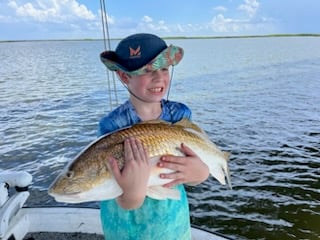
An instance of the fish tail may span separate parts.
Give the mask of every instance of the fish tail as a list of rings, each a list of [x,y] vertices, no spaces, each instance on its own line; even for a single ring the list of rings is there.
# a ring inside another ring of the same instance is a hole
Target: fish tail
[[[231,190],[232,188],[231,178],[230,171],[228,165],[229,164],[227,164],[231,154],[228,152],[223,152],[223,154],[225,158],[225,160],[226,160],[223,168],[227,181],[228,185],[230,188]]]
[[[228,185],[231,190],[232,190],[232,186],[231,179],[230,171],[228,166],[226,163],[224,170],[227,180]]]
[[[229,186],[231,190],[232,188],[230,173],[228,165],[228,160],[230,153],[226,152],[223,152],[224,157],[223,158],[220,158],[220,162],[218,165],[214,164],[213,165],[209,165],[209,170],[211,175],[215,178],[223,185],[226,185],[226,179]]]

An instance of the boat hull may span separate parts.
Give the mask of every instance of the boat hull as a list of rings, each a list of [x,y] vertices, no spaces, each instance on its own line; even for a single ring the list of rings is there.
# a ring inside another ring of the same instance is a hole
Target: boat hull
[[[17,239],[23,239],[27,234],[32,237],[32,233],[41,233],[42,235],[45,233],[58,233],[56,234],[63,233],[94,234],[103,236],[100,220],[100,213],[99,209],[88,208],[64,207],[46,207],[42,208],[22,208],[13,219],[12,226],[4,237],[3,239],[9,239],[12,235]],[[210,240],[225,240],[226,238],[193,226],[192,227],[191,231],[193,240],[203,239]]]

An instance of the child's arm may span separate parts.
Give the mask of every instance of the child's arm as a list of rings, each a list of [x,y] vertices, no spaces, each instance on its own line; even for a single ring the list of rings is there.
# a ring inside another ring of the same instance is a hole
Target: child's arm
[[[123,193],[117,200],[118,204],[125,209],[134,209],[138,208],[142,205],[146,195],[148,179],[149,179],[150,171],[151,168],[147,152],[142,145],[141,142],[133,138],[131,138],[126,140],[124,144],[125,154],[125,164],[124,168],[120,172],[117,162],[114,158],[109,159],[110,168],[117,182],[122,189]]]
[[[181,151],[187,156],[181,157],[169,155],[167,156],[162,156],[158,165],[160,167],[171,169],[175,171],[175,172],[167,174],[161,174],[160,177],[163,178],[172,179],[172,181],[164,185],[164,187],[172,187],[179,184],[197,185],[203,182],[208,178],[209,174],[209,169],[207,165],[187,146],[185,144],[181,144]]]

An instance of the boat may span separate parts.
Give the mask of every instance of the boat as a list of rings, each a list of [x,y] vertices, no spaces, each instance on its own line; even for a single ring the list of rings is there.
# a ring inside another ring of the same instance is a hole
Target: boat
[[[28,188],[31,184],[32,180],[32,176],[28,173],[24,171],[5,171],[0,174],[0,240],[43,239],[104,239],[100,221],[99,209],[83,207],[26,207],[25,203],[30,195]],[[191,231],[193,240],[221,240],[230,239],[220,234],[212,232],[193,225]],[[89,235],[86,238],[80,235]],[[32,236],[38,236],[41,234],[41,238]]]

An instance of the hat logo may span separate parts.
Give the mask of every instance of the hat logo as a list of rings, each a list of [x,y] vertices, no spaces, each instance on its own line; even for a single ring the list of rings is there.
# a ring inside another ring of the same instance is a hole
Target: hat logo
[[[142,56],[141,55],[141,50],[139,45],[137,48],[138,49],[134,49],[130,47],[129,46],[130,54],[130,58],[134,58]]]

